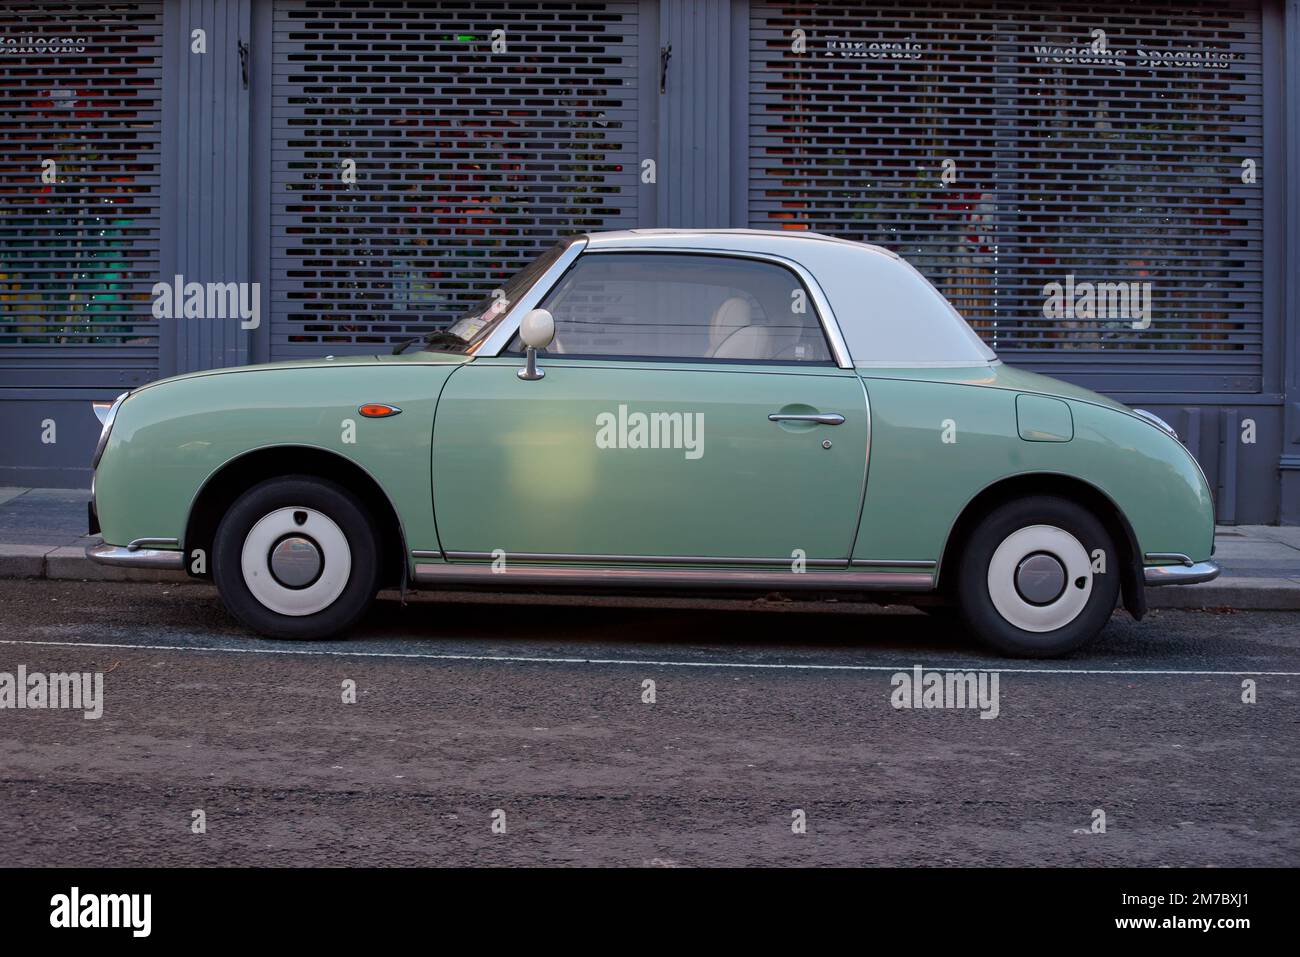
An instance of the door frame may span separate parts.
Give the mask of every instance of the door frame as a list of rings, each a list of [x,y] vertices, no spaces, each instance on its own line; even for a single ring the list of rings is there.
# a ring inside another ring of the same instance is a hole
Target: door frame
[[[768,262],[791,270],[807,289],[817,318],[837,367],[842,370],[853,370],[853,361],[829,302],[822,289],[810,272],[795,260],[775,254],[717,248],[705,245],[688,248],[649,243],[631,243],[625,246],[591,247],[586,235],[575,240],[561,256],[515,304],[489,336],[477,353],[477,357],[508,357],[505,350],[516,334],[525,314],[536,307],[550,294],[573,265],[584,255],[639,254],[643,253],[708,256]],[[664,361],[685,362],[690,360],[678,358]]]

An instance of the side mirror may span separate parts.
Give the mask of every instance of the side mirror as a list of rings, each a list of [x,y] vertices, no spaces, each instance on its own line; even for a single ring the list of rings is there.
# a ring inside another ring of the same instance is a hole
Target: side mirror
[[[546,374],[536,365],[536,351],[547,347],[553,342],[555,334],[554,318],[550,312],[544,309],[534,309],[526,313],[521,322],[519,333],[521,339],[526,347],[526,366],[517,373],[520,379],[531,381],[541,379]]]

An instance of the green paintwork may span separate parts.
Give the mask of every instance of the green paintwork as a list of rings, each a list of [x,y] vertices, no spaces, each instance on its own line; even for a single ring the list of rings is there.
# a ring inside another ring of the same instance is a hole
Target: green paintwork
[[[251,450],[278,445],[312,446],[332,451],[366,469],[384,488],[401,519],[410,549],[436,549],[428,469],[434,408],[443,384],[460,363],[426,353],[405,362],[378,364],[373,358],[285,363],[181,376],[137,390],[122,404],[96,476],[96,502],[105,542],[123,545],[136,538],[182,538],[190,506],[205,481],[222,466]],[[401,415],[368,420],[357,413],[359,405],[385,401],[402,409]],[[344,419],[355,422],[355,443],[344,442]]]
[[[1210,493],[1197,464],[1182,444],[1118,404],[1080,388],[1001,365],[962,370],[862,370],[871,402],[873,438],[866,499],[854,557],[859,559],[938,560],[951,527],[967,503],[981,491],[1004,478],[1035,473],[1064,474],[1086,481],[1107,495],[1128,519],[1142,552],[1177,552],[1199,561],[1209,559],[1213,540],[1213,511]],[[1015,403],[1022,391],[1051,389],[1069,400],[1075,437],[1069,442],[1032,442],[1022,440],[1017,433]],[[955,442],[943,443],[944,421],[955,423]]]
[[[407,354],[272,364],[177,377],[136,391],[123,403],[96,478],[96,503],[106,543],[123,545],[136,538],[182,538],[191,503],[209,476],[248,451],[269,446],[312,446],[332,451],[364,467],[383,487],[400,517],[410,550],[786,558],[799,550],[813,560],[939,561],[952,525],[974,495],[1003,478],[1039,472],[1076,476],[1109,496],[1131,523],[1143,552],[1178,552],[1198,561],[1209,558],[1214,528],[1210,493],[1197,466],[1181,444],[1116,403],[1083,389],[998,364],[960,369],[899,369],[581,360],[542,355],[543,381],[520,381],[518,357],[477,359],[411,350]],[[596,417],[623,404],[631,411],[703,413],[704,453],[693,460],[681,449],[598,448]],[[765,417],[777,411],[840,412],[847,420],[840,426],[776,424]],[[1031,433],[1065,429],[1056,400],[1068,403],[1069,441],[1027,441],[1019,434],[1029,409]],[[365,402],[388,402],[404,410],[399,416],[371,421],[356,414]],[[356,421],[356,443],[344,442],[344,419]],[[870,444],[865,503],[861,495],[869,422]]]
[[[848,559],[858,515],[865,468],[867,425],[865,397],[860,380],[850,371],[826,367],[775,371],[771,368],[554,359],[544,362],[545,378],[521,382],[516,359],[483,359],[453,375],[440,403],[435,434],[433,468],[440,538],[447,551],[674,556],[765,558],[788,562],[797,548],[809,559]],[[627,414],[677,413],[702,423],[702,442],[693,453],[681,448],[599,448],[599,416],[617,419],[621,405]],[[838,426],[770,422],[768,413],[841,413],[846,421]]]

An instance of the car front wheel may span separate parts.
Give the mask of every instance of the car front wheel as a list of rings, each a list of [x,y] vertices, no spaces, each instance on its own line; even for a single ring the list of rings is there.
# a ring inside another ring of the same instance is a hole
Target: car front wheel
[[[959,572],[958,593],[962,611],[970,627],[988,644],[1000,652],[1018,657],[1050,657],[1067,654],[1095,638],[1106,624],[1117,603],[1119,588],[1118,559],[1107,531],[1091,512],[1068,500],[1047,496],[1037,496],[1005,504],[992,512],[975,528],[964,549]]]
[[[243,623],[267,637],[303,639],[325,638],[347,630],[363,616],[377,592],[379,569],[377,537],[367,510],[349,491],[331,482],[304,476],[291,476],[262,482],[240,496],[218,526],[213,549],[213,576],[226,609]]]

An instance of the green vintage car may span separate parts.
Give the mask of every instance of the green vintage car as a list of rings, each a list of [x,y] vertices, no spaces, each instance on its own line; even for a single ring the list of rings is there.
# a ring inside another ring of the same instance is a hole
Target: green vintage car
[[[803,232],[636,230],[579,235],[560,242],[451,326],[399,355],[341,357],[206,371],[152,383],[103,408],[91,515],[104,540],[88,553],[104,564],[176,568],[214,580],[231,614],[272,638],[318,638],[346,631],[362,617],[380,587],[864,593],[958,608],[973,631],[1002,653],[1047,657],[1075,650],[1098,633],[1119,603],[1141,618],[1146,587],[1214,579],[1212,494],[1196,462],[1165,422],[1094,393],[1002,364],[943,297],[903,259],[881,248]]]

